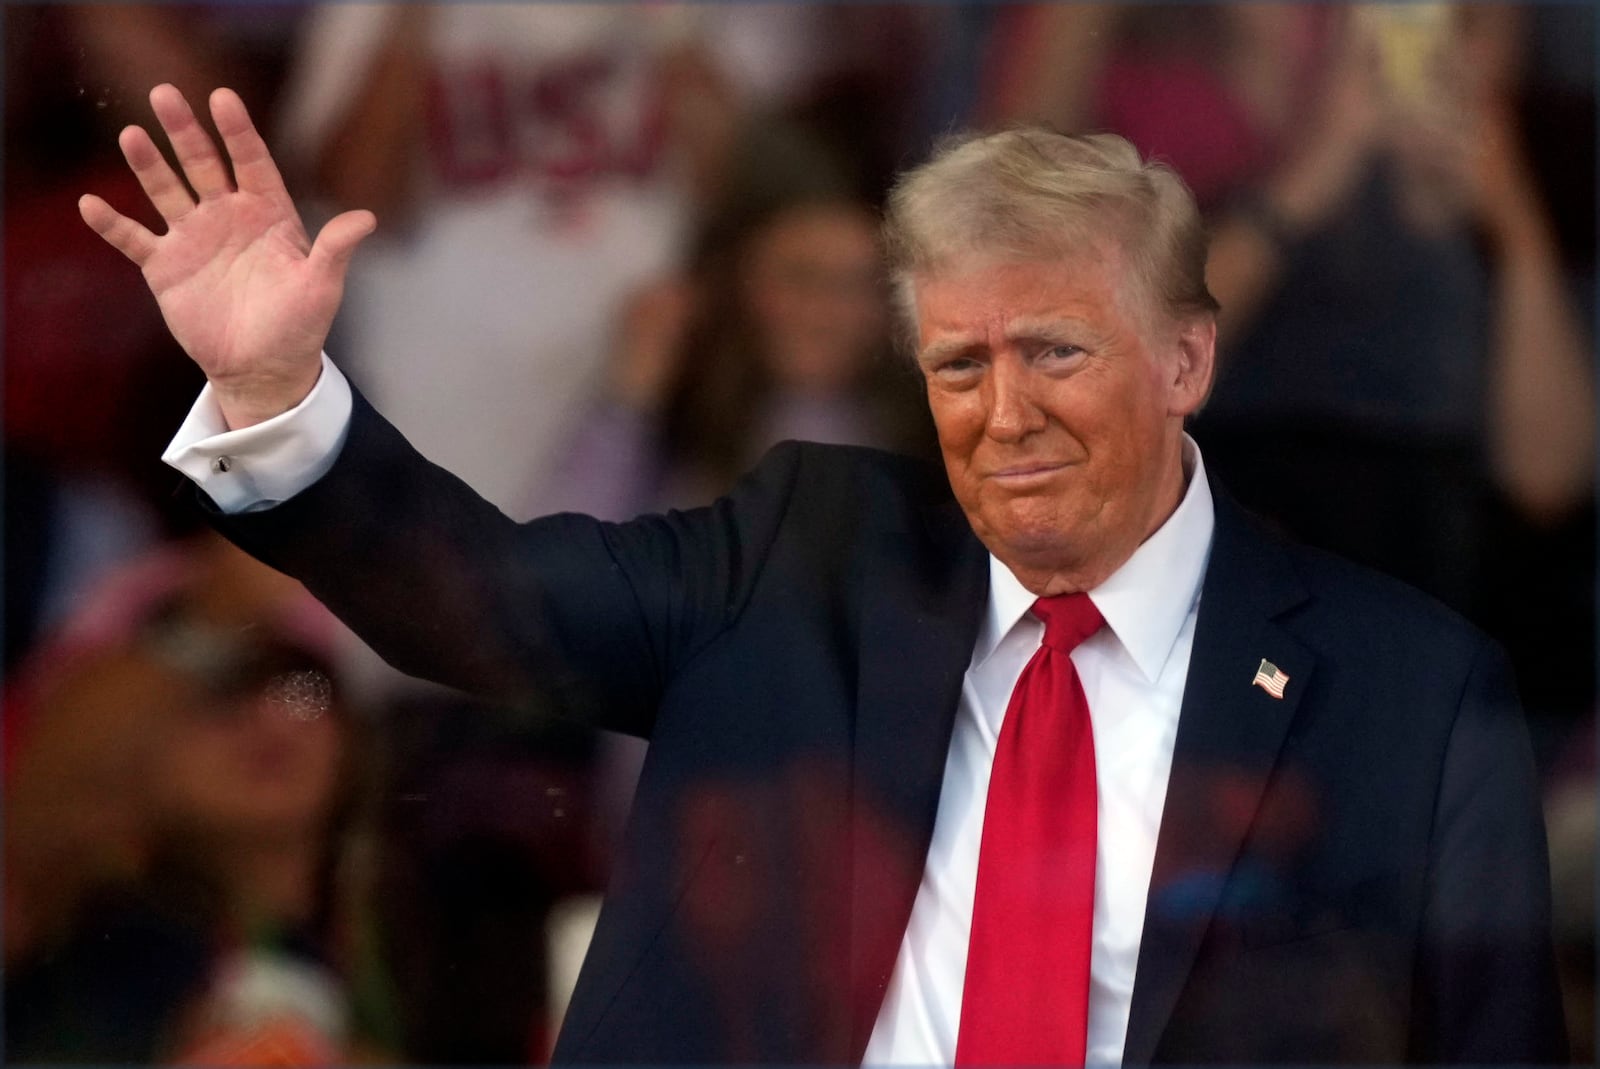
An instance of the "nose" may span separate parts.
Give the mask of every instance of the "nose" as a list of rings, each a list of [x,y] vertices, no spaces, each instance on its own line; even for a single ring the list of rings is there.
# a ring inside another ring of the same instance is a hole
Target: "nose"
[[[1045,413],[1035,399],[1031,372],[1019,362],[1006,356],[993,361],[987,380],[988,394],[986,431],[989,437],[997,441],[1010,443],[1019,441],[1045,426]]]

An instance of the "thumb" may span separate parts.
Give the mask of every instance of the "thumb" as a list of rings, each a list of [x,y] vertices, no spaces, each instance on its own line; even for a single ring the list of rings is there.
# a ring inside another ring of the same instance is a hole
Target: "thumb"
[[[369,210],[355,210],[342,213],[329,221],[320,231],[307,258],[318,271],[332,274],[341,279],[348,267],[350,260],[359,244],[375,231],[377,223],[375,215]]]

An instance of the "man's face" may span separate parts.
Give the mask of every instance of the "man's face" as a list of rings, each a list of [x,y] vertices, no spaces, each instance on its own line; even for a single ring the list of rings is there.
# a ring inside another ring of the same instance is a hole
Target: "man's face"
[[[1118,248],[1106,242],[1071,259],[1033,262],[984,262],[963,272],[916,277],[918,356],[951,485],[978,538],[1032,590],[1040,595],[1090,589],[1109,577],[1172,512],[1182,495],[1181,439],[1183,419],[1203,402],[1212,374],[1215,326],[1208,315],[1177,323],[1158,313],[1138,315],[1133,308],[1138,290],[1126,276]]]

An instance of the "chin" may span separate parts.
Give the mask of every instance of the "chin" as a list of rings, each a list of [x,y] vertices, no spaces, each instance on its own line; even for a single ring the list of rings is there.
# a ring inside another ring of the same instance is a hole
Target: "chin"
[[[1074,549],[1081,543],[1062,531],[1059,526],[1029,526],[1010,528],[985,541],[994,555],[1013,569],[1052,570],[1070,569],[1084,557]]]
[[[1011,508],[997,516],[984,529],[991,533],[982,539],[998,559],[1015,570],[1024,569],[1036,572],[1085,574],[1085,570],[1096,571],[1108,556],[1115,556],[1113,531],[1106,529],[1104,512],[1088,517],[1074,515],[1054,501],[1049,508],[1032,508],[1043,502],[1016,499]]]

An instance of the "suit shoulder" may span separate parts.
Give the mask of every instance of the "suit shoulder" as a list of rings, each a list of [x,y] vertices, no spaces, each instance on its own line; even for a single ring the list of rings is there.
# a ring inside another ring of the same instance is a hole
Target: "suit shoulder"
[[[1296,542],[1222,492],[1214,491],[1217,523],[1207,581],[1208,594],[1224,596],[1238,590],[1317,651],[1369,665],[1427,662],[1442,668],[1475,660],[1492,641],[1452,608],[1400,580],[1327,551]]]
[[[776,465],[791,469],[795,474],[796,492],[815,502],[837,502],[841,505],[869,505],[876,509],[893,509],[896,503],[916,508],[941,505],[953,499],[943,468],[926,460],[869,447],[794,441],[783,441],[772,448],[761,462],[760,468]]]
[[[1397,578],[1316,547],[1286,542],[1282,543],[1294,569],[1313,599],[1308,608],[1321,618],[1342,623],[1352,634],[1360,633],[1399,656],[1426,652],[1471,660],[1495,643],[1485,632],[1456,611],[1434,597]]]

